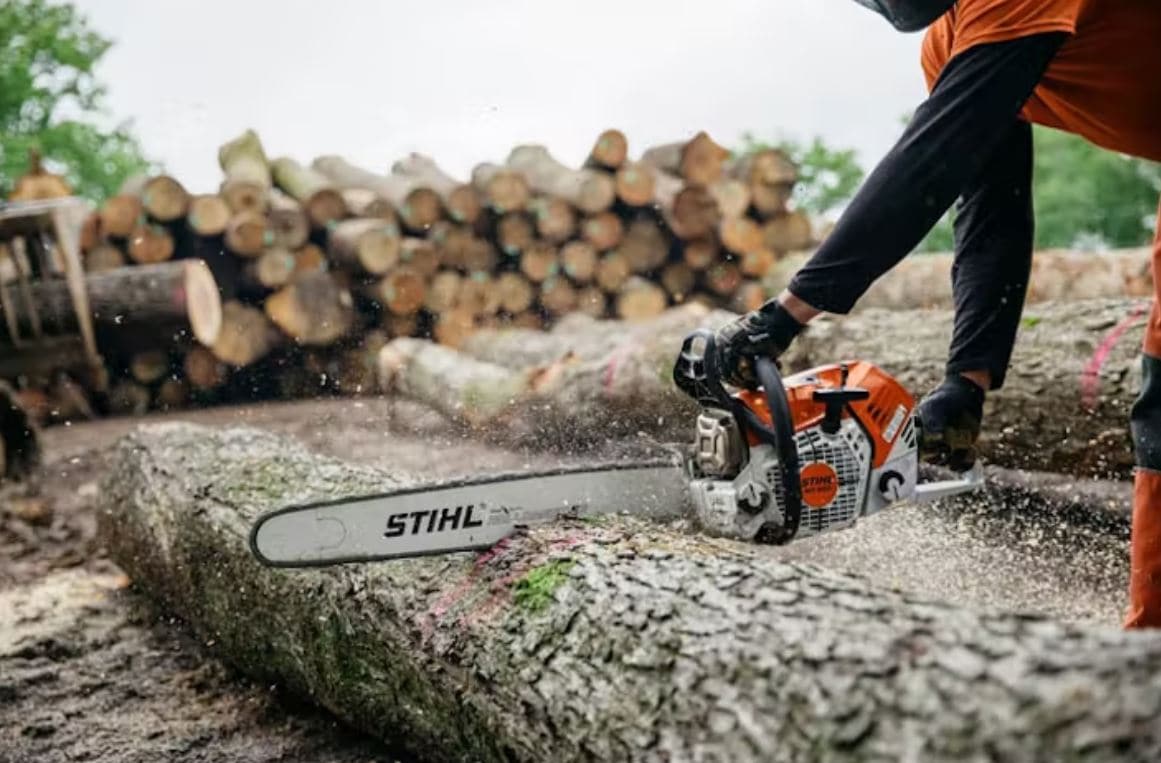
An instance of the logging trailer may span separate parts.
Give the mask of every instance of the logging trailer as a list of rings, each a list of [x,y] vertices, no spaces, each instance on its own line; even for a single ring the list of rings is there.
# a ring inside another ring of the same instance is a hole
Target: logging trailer
[[[63,372],[75,375],[92,388],[103,391],[107,385],[105,366],[97,346],[80,253],[80,227],[92,208],[87,201],[72,197],[0,203],[0,379],[50,378]],[[28,471],[37,459],[38,449],[32,417],[21,408],[15,389],[0,383],[0,480]],[[50,309],[33,298],[35,285],[54,280],[64,280],[70,301],[69,310]]]

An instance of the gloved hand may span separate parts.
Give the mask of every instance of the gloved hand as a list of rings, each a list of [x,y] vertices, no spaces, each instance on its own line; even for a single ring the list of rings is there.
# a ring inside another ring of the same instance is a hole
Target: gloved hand
[[[761,356],[776,360],[788,347],[792,341],[806,327],[794,318],[776,299],[772,299],[757,310],[746,314],[719,329],[715,334],[718,366],[721,374],[722,381],[735,387],[756,388],[759,384],[750,357]]]
[[[967,471],[973,466],[978,456],[976,444],[981,428],[985,392],[980,386],[958,374],[949,374],[941,384],[921,401],[917,407],[917,418],[920,459],[930,464],[948,467],[958,472]]]

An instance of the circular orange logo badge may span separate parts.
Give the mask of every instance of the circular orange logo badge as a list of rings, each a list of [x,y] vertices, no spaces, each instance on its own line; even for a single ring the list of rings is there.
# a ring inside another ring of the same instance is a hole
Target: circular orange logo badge
[[[829,465],[821,462],[814,462],[802,469],[800,473],[802,496],[804,503],[813,508],[820,509],[833,501],[838,491],[838,483],[836,471]]]

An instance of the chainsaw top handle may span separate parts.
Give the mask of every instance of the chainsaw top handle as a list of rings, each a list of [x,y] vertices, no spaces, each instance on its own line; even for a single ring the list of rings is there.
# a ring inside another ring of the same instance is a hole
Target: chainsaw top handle
[[[721,381],[713,331],[698,329],[685,338],[674,372],[674,380],[678,387],[704,407],[720,407],[731,413],[742,431],[753,431],[759,439],[771,445],[778,456],[783,487],[785,527],[780,529],[769,541],[778,542],[783,538],[792,538],[798,531],[802,510],[800,469],[794,428],[787,394],[776,363],[767,357],[752,356],[758,380],[763,389],[771,415],[772,425],[767,425],[745,404],[728,394]]]

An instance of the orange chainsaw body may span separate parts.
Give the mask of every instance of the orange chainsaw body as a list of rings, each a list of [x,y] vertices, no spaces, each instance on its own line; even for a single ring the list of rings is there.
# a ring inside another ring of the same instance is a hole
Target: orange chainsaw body
[[[874,467],[882,466],[891,450],[898,429],[915,406],[915,399],[899,382],[880,368],[864,360],[824,365],[783,378],[795,433],[821,424],[825,414],[825,405],[813,399],[815,390],[844,386],[865,389],[870,393],[868,399],[852,401],[842,415],[844,420],[854,415],[871,440]],[[761,390],[744,390],[734,395],[766,424],[773,423],[765,395]],[[749,446],[759,445],[759,439],[754,432],[746,432]],[[845,365],[848,375],[843,385],[843,369]]]

